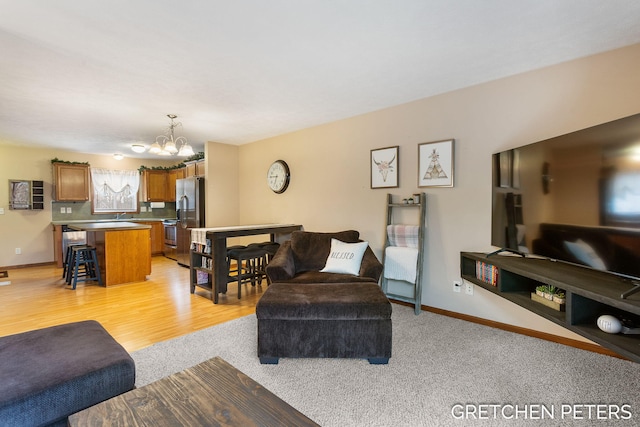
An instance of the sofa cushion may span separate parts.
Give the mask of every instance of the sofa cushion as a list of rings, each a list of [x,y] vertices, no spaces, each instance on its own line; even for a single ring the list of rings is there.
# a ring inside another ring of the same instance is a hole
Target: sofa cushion
[[[331,238],[331,248],[325,266],[320,272],[348,274],[358,276],[363,256],[368,246],[368,242],[347,243]]]
[[[359,241],[359,232],[354,230],[347,230],[347,231],[323,233],[317,232],[296,231],[291,234],[291,247],[294,259],[296,272],[300,272],[312,270],[320,270],[325,266],[331,247],[331,239],[333,238],[348,243],[355,243]]]
[[[59,422],[65,425],[67,416],[134,388],[135,376],[134,361],[122,346],[96,321],[82,321],[21,333],[0,338],[0,419],[9,425],[43,425]]]
[[[308,271],[299,273],[292,277],[285,280],[288,283],[335,283],[358,282],[370,282],[377,283],[377,280],[369,276],[356,276],[348,274],[334,273],[328,273],[317,271]],[[272,280],[273,284],[279,280]]]
[[[270,285],[256,305],[256,315],[258,319],[355,319],[391,319],[392,305],[376,283],[368,283],[320,283],[310,284],[276,283]]]

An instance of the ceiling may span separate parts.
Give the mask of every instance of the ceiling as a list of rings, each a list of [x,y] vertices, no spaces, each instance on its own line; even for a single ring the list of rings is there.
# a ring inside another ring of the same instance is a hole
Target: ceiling
[[[157,0],[0,0],[0,142],[55,147],[86,153],[109,154],[120,152],[133,157],[156,157],[148,154],[133,155],[130,144],[150,144],[170,126],[167,114],[176,114],[183,126],[175,134],[185,136],[198,152],[207,140],[237,145],[405,103],[410,101],[640,42],[640,1],[567,0],[189,0],[178,1]]]

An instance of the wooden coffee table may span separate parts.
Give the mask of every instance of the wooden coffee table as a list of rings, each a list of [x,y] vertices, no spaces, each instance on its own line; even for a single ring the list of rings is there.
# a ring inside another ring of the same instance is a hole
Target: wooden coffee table
[[[205,362],[167,377],[143,387],[125,393],[72,415],[68,418],[70,426],[88,426],[101,425],[124,426],[148,425],[161,426],[210,426],[214,425],[237,426],[319,426],[317,424],[218,356]]]

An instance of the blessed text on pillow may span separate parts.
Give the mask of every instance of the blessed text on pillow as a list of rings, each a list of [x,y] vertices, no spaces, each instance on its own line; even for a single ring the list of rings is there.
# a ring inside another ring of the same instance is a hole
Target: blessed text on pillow
[[[323,272],[347,274],[358,276],[360,268],[364,254],[368,246],[368,242],[346,243],[336,239],[331,239],[331,249],[324,268],[319,271]]]

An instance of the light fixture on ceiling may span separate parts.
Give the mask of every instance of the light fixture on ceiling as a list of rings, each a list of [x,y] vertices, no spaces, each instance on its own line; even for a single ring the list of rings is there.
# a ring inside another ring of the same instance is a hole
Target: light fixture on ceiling
[[[122,160],[124,157],[124,155],[119,153],[117,153],[113,155],[114,159],[118,160]]]
[[[132,150],[133,151],[137,153],[142,153],[146,151],[146,147],[144,145],[140,144],[134,144],[130,146]]]
[[[173,155],[184,156],[191,156],[195,153],[185,137],[181,136],[175,138],[174,133],[175,128],[183,125],[179,122],[173,122],[178,117],[173,114],[168,114],[167,117],[169,117],[171,121],[168,131],[163,135],[158,136],[153,144],[149,147],[149,152],[163,156],[169,156]]]

